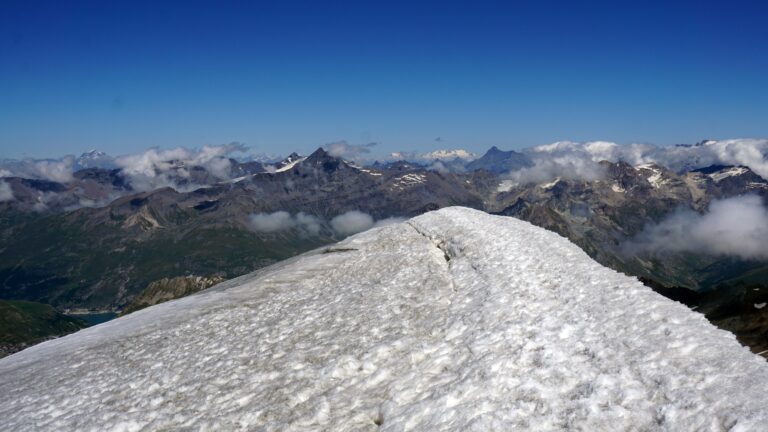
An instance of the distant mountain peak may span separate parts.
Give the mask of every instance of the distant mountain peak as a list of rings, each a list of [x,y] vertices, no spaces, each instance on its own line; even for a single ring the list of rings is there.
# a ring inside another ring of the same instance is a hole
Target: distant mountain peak
[[[301,158],[301,156],[295,152],[292,152],[291,154],[287,156],[284,160],[288,162],[292,162]]]
[[[105,152],[93,149],[81,154],[75,161],[75,169],[98,168],[110,169],[115,167],[114,158],[110,156]]]
[[[498,174],[502,174],[521,169],[532,165],[532,162],[527,155],[512,150],[508,151],[503,151],[493,145],[483,156],[467,164],[466,169],[472,171],[482,169]]]
[[[332,157],[326,150],[321,147],[320,147],[314,151],[308,158],[309,159],[316,160],[314,159],[330,158]]]

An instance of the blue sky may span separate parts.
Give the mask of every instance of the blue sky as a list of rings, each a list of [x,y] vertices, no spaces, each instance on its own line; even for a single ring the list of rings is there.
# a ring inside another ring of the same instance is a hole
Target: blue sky
[[[98,148],[117,155],[156,146],[167,147],[243,142],[256,151],[273,153],[306,152],[337,139],[356,144],[378,142],[377,152],[460,147],[479,152],[491,146],[518,148],[566,139],[669,144],[712,138],[768,137],[768,6],[763,2],[507,2],[191,2],[56,2],[3,0],[0,5],[0,157],[46,157]]]

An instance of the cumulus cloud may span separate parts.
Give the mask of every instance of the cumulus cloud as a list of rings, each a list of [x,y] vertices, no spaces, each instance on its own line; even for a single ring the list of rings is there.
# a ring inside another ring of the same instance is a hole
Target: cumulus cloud
[[[768,210],[758,196],[748,195],[711,202],[707,213],[700,214],[690,210],[679,210],[660,222],[646,227],[641,233],[623,245],[623,251],[628,255],[648,254],[661,255],[668,253],[683,252],[700,253],[718,256],[731,256],[747,259],[768,260]]]
[[[350,144],[346,141],[343,140],[327,144],[324,146],[326,150],[331,156],[338,157],[353,161],[358,161],[367,160],[372,148],[378,144],[375,142],[359,145]]]
[[[594,180],[602,178],[605,174],[603,169],[599,164],[599,158],[594,157],[585,146],[570,142],[560,142],[536,147],[526,150],[532,161],[532,165],[509,173],[508,178],[517,183],[538,183],[551,180],[557,177],[571,179]]]
[[[292,228],[295,225],[295,221],[289,213],[285,211],[279,211],[272,213],[260,213],[249,216],[252,228],[259,232],[275,232]]]
[[[318,218],[312,215],[307,214],[302,212],[298,212],[295,216],[296,225],[311,235],[319,235],[322,225],[322,221]]]
[[[2,202],[14,200],[14,195],[10,185],[6,182],[0,179],[0,202]]]
[[[191,189],[197,186],[191,178],[190,168],[195,167],[203,167],[212,176],[221,180],[228,180],[231,175],[231,155],[244,152],[248,149],[243,144],[235,142],[226,145],[208,145],[198,149],[190,149],[181,147],[165,150],[154,148],[138,153],[120,156],[114,158],[101,152],[92,151],[83,155],[80,160],[70,155],[57,159],[48,159],[40,160],[32,159],[0,161],[0,177],[9,177],[13,176],[34,179],[41,179],[64,183],[70,182],[73,178],[72,174],[79,168],[91,166],[113,166],[121,169],[121,175],[129,181],[136,191],[145,191],[168,186],[184,190]],[[187,186],[183,186],[179,184],[182,179]]]
[[[292,215],[285,211],[279,211],[272,213],[261,213],[250,215],[250,225],[255,231],[260,232],[270,233],[297,228],[310,235],[319,235],[322,225],[322,221],[317,217],[302,212]]]
[[[67,156],[57,161],[35,161],[33,165],[40,177],[46,179],[57,182],[64,183],[70,181],[72,177],[74,161],[75,160],[73,156]]]
[[[238,142],[224,145],[204,146],[199,149],[189,149],[181,147],[165,150],[153,148],[141,153],[115,157],[115,165],[121,168],[121,175],[129,180],[134,189],[140,191],[146,191],[164,187],[171,187],[175,189],[184,191],[193,189],[200,186],[191,178],[190,167],[204,167],[211,175],[220,180],[230,179],[231,161],[229,156],[233,153],[246,151],[246,147]],[[183,181],[187,186],[180,186]]]
[[[32,179],[40,179],[63,183],[72,180],[72,174],[74,170],[75,158],[72,156],[65,156],[59,159],[53,159],[37,160],[33,159],[15,160],[9,160],[3,161],[0,165],[0,177],[20,177]]]
[[[764,178],[768,178],[768,139],[733,139],[718,141],[706,141],[694,146],[664,147],[651,156],[656,162],[676,171],[682,171],[694,168],[700,168],[715,164],[724,165],[741,165],[746,166]]]
[[[364,231],[373,227],[374,225],[374,218],[368,214],[356,210],[352,210],[333,218],[330,223],[334,231],[342,235],[349,235]]]
[[[393,217],[387,218],[376,221],[371,215],[357,210],[353,210],[334,217],[329,222],[310,214],[300,212],[293,215],[286,211],[278,211],[271,213],[258,213],[250,216],[250,225],[253,230],[259,232],[271,233],[293,229],[297,229],[307,235],[319,235],[324,225],[329,225],[335,233],[342,236],[352,235],[376,227],[380,227],[397,223],[404,222],[405,218]]]

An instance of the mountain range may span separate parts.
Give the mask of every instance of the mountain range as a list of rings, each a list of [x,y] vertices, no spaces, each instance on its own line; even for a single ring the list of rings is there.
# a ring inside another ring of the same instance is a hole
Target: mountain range
[[[305,157],[294,153],[278,162],[226,160],[225,170],[170,160],[153,176],[133,177],[120,168],[92,166],[78,170],[65,182],[19,177],[3,177],[14,198],[0,202],[0,299],[46,303],[60,310],[79,309],[120,311],[139,298],[152,283],[168,278],[196,277],[229,279],[338,240],[381,221],[408,218],[443,207],[458,205],[525,220],[567,237],[603,265],[640,278],[660,292],[706,311],[713,320],[735,332],[759,352],[768,348],[766,309],[754,307],[768,300],[768,264],[765,259],[728,256],[694,251],[673,251],[661,255],[644,249],[628,254],[626,246],[648,229],[683,209],[703,215],[712,203],[746,195],[767,198],[768,182],[748,167],[719,165],[674,171],[658,165],[602,161],[597,165],[602,174],[596,178],[576,178],[565,174],[541,181],[523,180],[508,173],[531,168],[535,163],[528,154],[492,148],[480,158],[446,158],[440,167],[416,161],[396,161],[363,165],[330,155],[322,148]],[[90,154],[79,165],[104,158],[98,154]]]

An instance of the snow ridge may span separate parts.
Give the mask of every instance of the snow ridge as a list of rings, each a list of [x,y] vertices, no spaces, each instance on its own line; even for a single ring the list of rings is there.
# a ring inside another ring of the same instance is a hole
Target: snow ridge
[[[165,303],[29,349],[0,360],[0,430],[8,430],[390,430],[759,430],[768,420],[768,363],[739,345],[731,334],[711,326],[703,316],[652,292],[637,281],[599,265],[566,239],[521,221],[462,208],[450,208],[422,215],[409,221],[364,232],[331,247],[317,250],[180,300]]]

